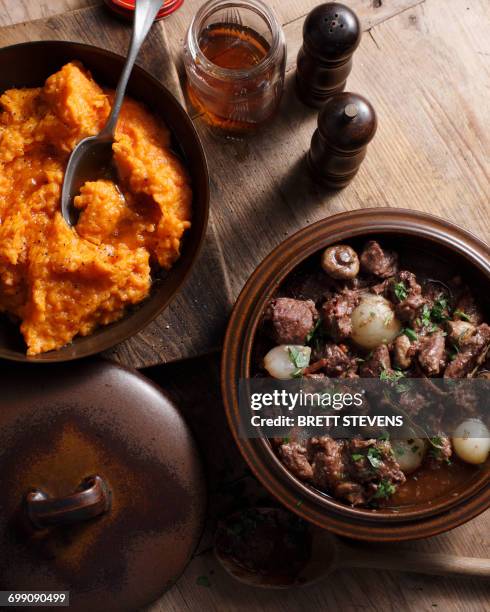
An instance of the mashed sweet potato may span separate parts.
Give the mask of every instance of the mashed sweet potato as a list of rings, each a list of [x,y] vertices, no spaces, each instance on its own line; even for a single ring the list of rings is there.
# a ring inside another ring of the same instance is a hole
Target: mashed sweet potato
[[[109,323],[123,316],[125,307],[145,299],[150,291],[152,265],[169,269],[179,256],[182,235],[190,225],[192,197],[188,177],[181,163],[170,151],[169,131],[140,104],[130,99],[125,99],[118,125],[113,150],[119,177],[118,185],[106,178],[85,183],[74,202],[80,211],[79,223],[73,230],[66,225],[60,213],[60,196],[64,171],[70,152],[81,139],[99,132],[108,117],[113,92],[103,90],[80,64],[72,62],[47,79],[43,88],[7,90],[0,98],[0,311],[8,313],[21,322],[20,328],[27,345],[27,353],[33,355],[62,347],[78,334],[88,335],[99,325]]]

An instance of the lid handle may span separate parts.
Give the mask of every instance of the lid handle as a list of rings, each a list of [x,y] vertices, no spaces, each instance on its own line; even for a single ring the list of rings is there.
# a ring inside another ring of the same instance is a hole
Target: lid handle
[[[68,525],[94,518],[108,511],[110,507],[111,499],[110,491],[102,478],[96,475],[85,479],[75,493],[63,498],[51,498],[45,493],[38,489],[30,491],[26,496],[27,514],[33,526],[37,529],[43,529],[55,526]]]

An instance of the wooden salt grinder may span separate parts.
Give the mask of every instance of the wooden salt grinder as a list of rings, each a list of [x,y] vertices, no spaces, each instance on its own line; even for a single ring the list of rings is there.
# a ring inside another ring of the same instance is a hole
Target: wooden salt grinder
[[[318,6],[309,13],[304,23],[303,30],[303,45],[298,54],[296,78],[298,95],[305,104],[315,107],[320,107],[332,95],[343,90],[352,67],[352,56],[360,41],[362,32],[359,21],[355,13],[348,7],[340,3],[331,2]]]
[[[357,94],[346,92],[341,92],[331,97],[320,112],[318,120],[318,127],[313,135],[307,159],[313,177],[320,182],[333,189],[343,188],[351,181],[357,172],[366,154],[367,146],[374,136],[377,128],[377,117],[372,105],[363,97]]]

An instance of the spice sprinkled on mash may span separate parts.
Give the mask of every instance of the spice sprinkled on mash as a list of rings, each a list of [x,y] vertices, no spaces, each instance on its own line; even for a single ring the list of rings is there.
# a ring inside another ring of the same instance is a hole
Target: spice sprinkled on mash
[[[70,153],[81,139],[100,132],[109,114],[113,92],[101,89],[81,64],[72,62],[48,78],[43,88],[11,89],[0,96],[0,310],[20,320],[28,355],[34,355],[61,347],[78,335],[88,335],[99,325],[107,324],[123,316],[125,307],[140,302],[150,294],[152,265],[168,270],[179,257],[182,235],[190,227],[192,195],[186,170],[170,150],[170,135],[162,121],[152,116],[142,104],[126,98],[119,119],[113,151],[119,178],[118,184],[106,179],[87,182],[74,202],[81,214],[75,228],[68,228],[60,213],[60,197],[64,171]]]

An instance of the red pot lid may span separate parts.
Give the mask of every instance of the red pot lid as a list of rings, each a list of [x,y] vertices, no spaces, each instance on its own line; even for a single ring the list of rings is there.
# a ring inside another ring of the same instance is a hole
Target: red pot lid
[[[52,366],[2,365],[0,404],[0,590],[70,591],[70,612],[108,612],[140,609],[159,597],[181,574],[195,549],[202,530],[205,503],[204,480],[198,454],[191,435],[179,412],[161,390],[139,374],[106,361],[95,360]]]
[[[135,8],[135,0],[105,0],[107,6],[120,15],[128,19],[132,19],[132,15]],[[165,0],[162,7],[157,15],[156,20],[159,20],[169,15],[179,8],[183,3],[184,0]]]

